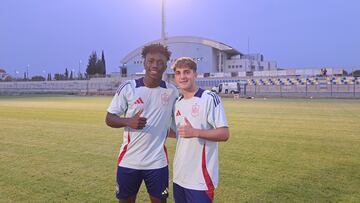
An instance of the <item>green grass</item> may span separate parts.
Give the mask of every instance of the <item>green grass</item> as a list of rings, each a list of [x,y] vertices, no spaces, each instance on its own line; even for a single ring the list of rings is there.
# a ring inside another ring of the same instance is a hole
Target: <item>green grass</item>
[[[226,142],[220,144],[220,184],[215,193],[215,202],[360,202],[360,101],[356,100],[321,99],[317,100],[303,99],[275,99],[235,100],[228,99],[224,101],[232,137]],[[116,202],[114,195],[116,160],[122,139],[122,130],[109,128],[104,123],[104,117],[111,97],[40,96],[28,97],[0,97],[0,202]],[[147,190],[142,186],[138,196],[138,202],[148,202]],[[167,144],[170,160],[174,157],[175,140],[168,140]]]

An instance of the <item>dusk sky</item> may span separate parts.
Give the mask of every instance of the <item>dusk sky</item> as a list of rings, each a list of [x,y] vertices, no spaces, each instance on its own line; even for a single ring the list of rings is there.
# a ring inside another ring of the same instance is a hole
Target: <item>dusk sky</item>
[[[243,53],[248,53],[248,38],[250,43],[250,53],[262,53],[266,60],[276,60],[279,68],[318,68],[327,67],[344,68],[350,71],[354,69],[360,69],[360,0],[166,0],[166,30],[168,36],[193,36],[202,37],[218,41],[229,45]],[[126,54],[148,42],[159,39],[161,35],[161,0],[62,0],[58,1],[46,0],[1,0],[0,9],[0,66],[13,76],[17,70],[22,75],[29,64],[29,76],[51,73],[63,73],[65,68],[79,70],[79,63],[81,59],[80,69],[84,73],[91,52],[96,51],[101,57],[101,50],[105,52],[106,65],[108,73],[117,72],[120,61]]]

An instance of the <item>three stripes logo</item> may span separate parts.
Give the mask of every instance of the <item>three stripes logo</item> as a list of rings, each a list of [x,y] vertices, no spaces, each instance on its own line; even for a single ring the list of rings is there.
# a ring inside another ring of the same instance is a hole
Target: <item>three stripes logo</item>
[[[126,85],[130,84],[130,82],[126,82],[122,84],[118,87],[118,88],[116,92],[117,95],[121,95],[120,94],[122,90]]]
[[[211,96],[213,98],[213,102],[215,106],[215,107],[219,105],[220,103],[220,99],[218,95],[212,92],[208,92],[207,94]]]
[[[176,114],[176,118],[178,116],[181,116],[181,114],[179,110],[177,110]]]
[[[135,102],[134,104],[144,104],[143,100],[142,100],[140,96]]]

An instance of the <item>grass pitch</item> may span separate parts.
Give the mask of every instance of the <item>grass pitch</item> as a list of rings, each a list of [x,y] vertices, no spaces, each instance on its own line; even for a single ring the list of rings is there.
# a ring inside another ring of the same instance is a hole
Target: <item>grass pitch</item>
[[[360,202],[360,100],[269,99],[241,100],[223,99],[231,133],[229,141],[220,144],[220,184],[215,193],[215,202]],[[114,196],[116,160],[122,140],[122,130],[108,128],[104,122],[105,113],[111,97],[36,96],[32,97],[0,97],[0,202],[117,202]],[[137,202],[148,202],[147,190],[142,185]],[[170,160],[174,157],[175,141],[169,139],[167,143]]]

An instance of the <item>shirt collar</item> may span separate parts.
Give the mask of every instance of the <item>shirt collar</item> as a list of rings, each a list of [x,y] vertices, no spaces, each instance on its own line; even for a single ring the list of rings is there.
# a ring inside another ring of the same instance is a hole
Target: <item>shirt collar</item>
[[[200,88],[199,88],[195,94],[194,97],[199,97],[200,99],[202,95],[205,90]]]
[[[140,87],[145,86],[144,81],[144,77],[140,78],[135,80],[136,84],[136,88]],[[161,87],[166,89],[167,88],[166,83],[165,81],[161,80],[160,84],[160,88]]]

